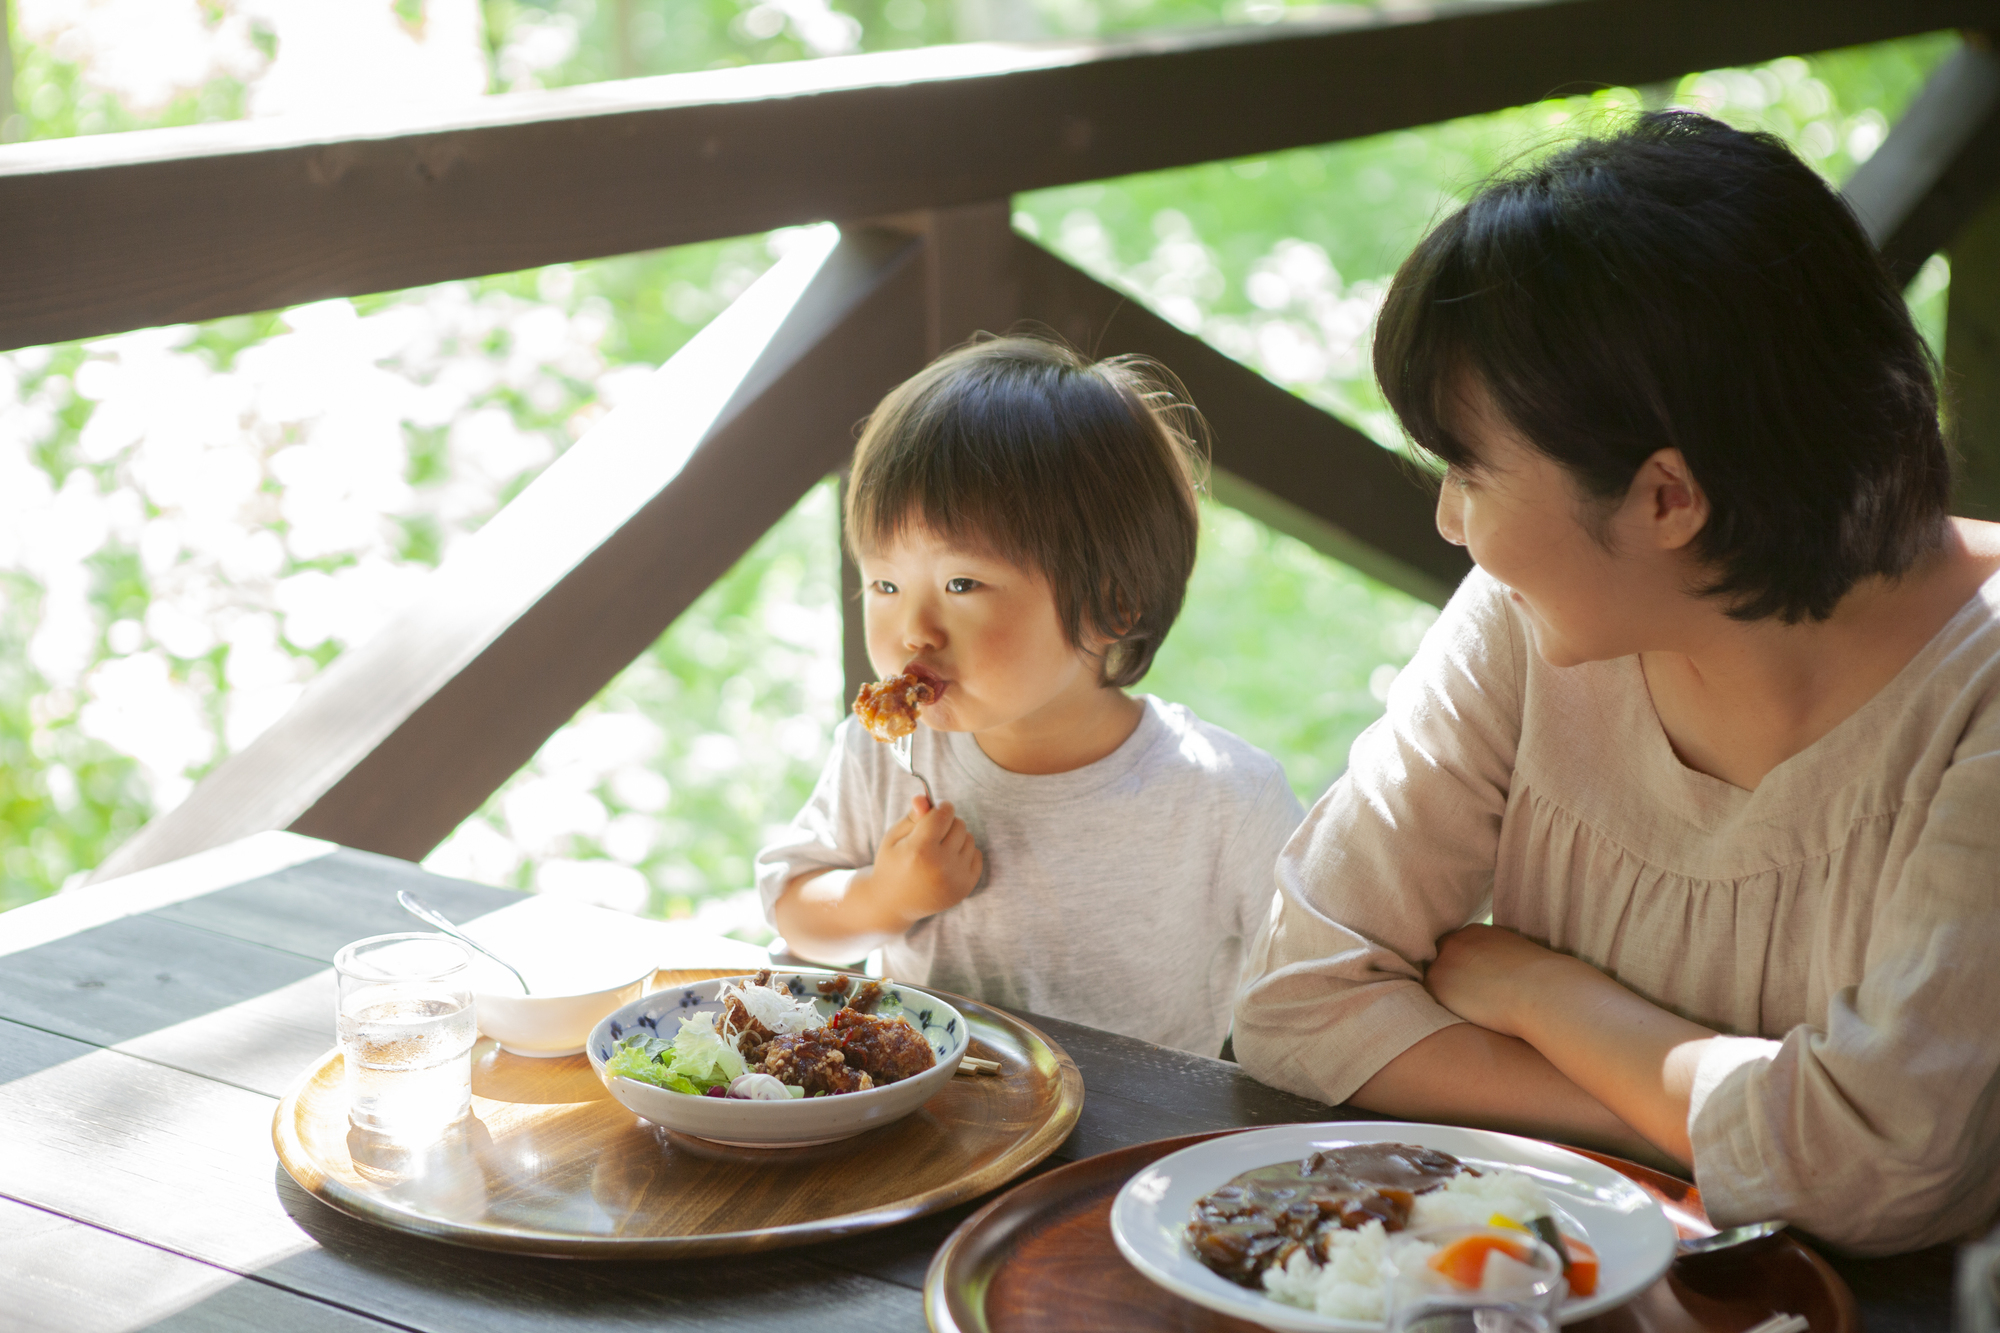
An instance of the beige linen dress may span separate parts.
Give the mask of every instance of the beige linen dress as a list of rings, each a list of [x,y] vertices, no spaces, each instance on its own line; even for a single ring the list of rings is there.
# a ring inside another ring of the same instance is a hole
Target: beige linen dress
[[[1248,1072],[1274,1085],[1339,1104],[1400,1051],[1458,1020],[1429,997],[1419,978],[1441,935],[1482,916],[1593,964],[1646,998],[1735,1038],[1712,1044],[1700,1067],[1689,1121],[1697,1181],[1718,1224],[1781,1216],[1835,1243],[1866,1252],[1901,1252],[1983,1226],[2000,1203],[2000,575],[1989,581],[1876,697],[1749,792],[1682,766],[1662,730],[1636,658],[1552,669],[1534,651],[1526,622],[1492,578],[1474,571],[1390,691],[1388,713],[1355,742],[1347,774],[1317,804],[1278,862],[1274,930],[1235,1014],[1235,1053]]]

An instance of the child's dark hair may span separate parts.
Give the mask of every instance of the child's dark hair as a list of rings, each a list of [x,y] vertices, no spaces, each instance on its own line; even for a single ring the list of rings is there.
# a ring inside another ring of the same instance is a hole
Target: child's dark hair
[[[1468,380],[1482,381],[1507,421],[1600,500],[1623,497],[1642,462],[1664,446],[1680,449],[1712,507],[1693,551],[1715,575],[1699,592],[1724,598],[1734,618],[1824,619],[1861,578],[1900,575],[1941,542],[1949,498],[1949,458],[1939,430],[1934,359],[1853,212],[1774,135],[1738,131],[1696,112],[1642,114],[1616,134],[1579,143],[1486,188],[1421,242],[1397,274],[1379,320],[1373,363],[1385,396],[1416,444],[1453,466],[1476,471],[1480,461],[1453,429]]]
[[[1068,642],[1109,639],[1101,670],[1104,685],[1123,688],[1142,679],[1179,611],[1196,556],[1200,420],[1169,372],[1140,358],[1115,357],[1093,363],[1066,346],[1041,337],[1013,336],[976,342],[945,354],[889,394],[865,423],[855,452],[846,506],[846,537],[853,551],[885,547],[907,526],[918,525],[953,543],[988,551],[1047,579]]]

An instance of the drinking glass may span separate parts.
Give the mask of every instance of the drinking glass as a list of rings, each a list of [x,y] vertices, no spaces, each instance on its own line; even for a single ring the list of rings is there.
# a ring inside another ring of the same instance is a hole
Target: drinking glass
[[[433,1138],[468,1112],[470,1105],[470,1052],[477,1034],[466,949],[442,935],[412,932],[374,936],[348,945],[336,954],[338,1037],[343,1059],[351,1122],[357,1126],[406,1141]]]
[[[1509,1228],[1461,1226],[1428,1228],[1410,1234],[1438,1246],[1439,1256],[1455,1243],[1469,1239],[1485,1238],[1493,1247],[1473,1286],[1462,1283],[1426,1259],[1405,1260],[1390,1284],[1388,1333],[1554,1333],[1558,1326],[1557,1310],[1567,1293],[1560,1257],[1536,1236]]]

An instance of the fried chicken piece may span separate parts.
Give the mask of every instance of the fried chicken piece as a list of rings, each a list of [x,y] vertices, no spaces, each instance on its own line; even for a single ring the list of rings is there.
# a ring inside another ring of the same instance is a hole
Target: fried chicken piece
[[[801,1035],[782,1035],[772,1038],[763,1049],[762,1070],[789,1085],[803,1087],[807,1096],[822,1094],[835,1095],[872,1088],[876,1084],[867,1072],[848,1067],[845,1055],[825,1028]]]
[[[866,981],[846,1002],[843,1008],[864,1014],[872,1014],[882,997],[883,989],[879,981]]]
[[[919,708],[936,702],[942,693],[942,679],[930,668],[913,662],[902,674],[882,681],[863,684],[853,704],[853,710],[864,726],[879,742],[890,742],[914,732]]]
[[[841,974],[816,983],[816,991],[823,997],[831,999],[846,996],[853,984],[853,976]]]
[[[753,1068],[761,1058],[763,1048],[775,1035],[767,1026],[750,1014],[740,998],[732,994],[724,1006],[723,1030],[737,1035],[736,1047]]]
[[[893,1083],[933,1067],[936,1062],[935,1054],[923,1034],[903,1017],[881,1018],[847,1008],[835,1013],[829,1025],[836,1031],[848,1065],[863,1071],[878,1085]]]

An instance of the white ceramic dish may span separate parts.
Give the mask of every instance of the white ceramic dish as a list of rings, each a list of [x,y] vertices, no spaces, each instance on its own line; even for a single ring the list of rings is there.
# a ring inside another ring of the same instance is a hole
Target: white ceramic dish
[[[607,1015],[641,995],[658,962],[656,941],[626,914],[554,899],[531,897],[464,925],[465,933],[522,971],[533,993],[524,997],[511,973],[476,953],[470,970],[478,1028],[512,1054],[543,1058],[581,1054],[592,1027]]]
[[[1565,1301],[1560,1320],[1569,1324],[1624,1304],[1654,1283],[1674,1260],[1676,1231],[1656,1202],[1633,1182],[1608,1167],[1561,1148],[1532,1139],[1472,1129],[1400,1122],[1342,1122],[1280,1126],[1213,1139],[1162,1158],[1127,1182],[1113,1202],[1109,1224],[1118,1249],[1146,1278],[1204,1307],[1288,1333],[1380,1333],[1381,1323],[1331,1318],[1278,1301],[1228,1281],[1199,1262],[1183,1234],[1195,1200],[1247,1170],[1347,1144],[1371,1142],[1411,1143],[1450,1153],[1472,1166],[1508,1168],[1532,1176],[1558,1209],[1565,1230],[1575,1230],[1597,1250],[1601,1271],[1595,1295]]]
[[[622,1077],[606,1077],[605,1068],[621,1035],[640,1026],[671,1040],[683,1016],[703,1011],[720,1012],[717,991],[729,981],[748,982],[748,976],[713,980],[662,990],[627,1004],[594,1027],[586,1050],[593,1067],[615,1099],[639,1116],[675,1131],[734,1146],[760,1148],[798,1147],[844,1139],[899,1119],[920,1107],[952,1077],[969,1044],[964,1019],[952,1006],[928,993],[897,983],[886,984],[878,1016],[902,1016],[921,1029],[938,1059],[931,1069],[899,1082],[859,1092],[784,1101],[756,1101],[689,1095]],[[770,978],[801,997],[814,994],[816,983],[836,975],[825,971],[777,971]],[[817,997],[820,1012],[831,1017],[839,1002]]]

